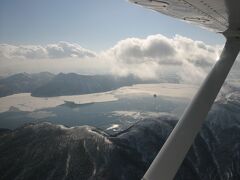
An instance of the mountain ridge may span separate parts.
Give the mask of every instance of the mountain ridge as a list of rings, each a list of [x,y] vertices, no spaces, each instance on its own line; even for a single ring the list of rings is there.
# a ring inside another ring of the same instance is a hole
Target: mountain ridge
[[[142,83],[155,83],[161,81],[153,80],[143,80],[132,75],[124,77],[113,76],[107,75],[82,75],[74,73],[60,73],[56,75],[46,72],[34,74],[22,73],[16,74],[11,76],[0,79],[0,97],[2,97],[18,93],[31,93],[32,96],[39,97],[49,97],[69,95],[74,95],[94,93],[103,92],[113,90],[125,86]]]

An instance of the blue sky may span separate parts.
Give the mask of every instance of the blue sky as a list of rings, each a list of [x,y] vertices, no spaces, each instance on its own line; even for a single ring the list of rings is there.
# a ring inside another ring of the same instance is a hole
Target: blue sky
[[[177,34],[188,37],[194,40],[200,40],[210,44],[224,44],[224,39],[222,36],[180,21],[175,19],[132,4],[124,0],[42,0],[0,0],[0,43],[17,44],[39,44],[43,45],[60,41],[64,41],[77,43],[86,48],[96,51],[101,51],[113,46],[117,41],[130,37],[137,37],[144,38],[149,35],[156,34],[162,34],[168,37],[172,37]]]

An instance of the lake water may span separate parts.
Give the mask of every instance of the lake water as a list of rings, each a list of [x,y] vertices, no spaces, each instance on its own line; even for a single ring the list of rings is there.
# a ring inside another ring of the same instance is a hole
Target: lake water
[[[58,124],[62,124],[71,127],[71,126],[86,125],[94,126],[113,133],[126,128],[138,121],[147,118],[155,118],[166,113],[179,117],[198,88],[192,85],[174,84],[169,84],[163,83],[161,84],[144,84],[125,87],[112,91],[100,93],[82,95],[51,97],[53,98],[45,98],[33,97],[28,93],[17,94],[1,98],[0,99],[0,128],[8,128],[13,129],[23,125],[24,123],[46,121]]]

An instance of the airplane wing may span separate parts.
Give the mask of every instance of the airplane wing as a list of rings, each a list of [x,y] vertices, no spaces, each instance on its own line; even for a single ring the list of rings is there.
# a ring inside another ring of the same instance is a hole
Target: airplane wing
[[[172,180],[185,157],[194,140],[195,137],[199,131],[203,122],[207,115],[231,68],[239,52],[240,48],[240,0],[128,0],[134,3],[176,18],[192,23],[196,24],[215,32],[222,33],[227,39],[225,46],[219,59],[203,83],[192,101],[186,109],[175,127],[145,174],[142,180]]]
[[[240,1],[236,0],[129,0],[129,1],[141,6],[154,10],[166,15],[170,16],[192,23],[196,24],[200,26],[208,29],[215,32],[224,33],[231,30],[231,33],[237,34],[239,38],[240,36]]]

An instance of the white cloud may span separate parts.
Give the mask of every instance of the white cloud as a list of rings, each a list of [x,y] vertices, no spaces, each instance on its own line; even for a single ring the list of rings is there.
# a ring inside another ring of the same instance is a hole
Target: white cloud
[[[121,41],[117,43],[114,47],[107,51],[108,54],[115,57],[118,61],[130,64],[140,63],[148,61],[153,61],[161,63],[172,63],[172,60],[167,61],[168,58],[171,58],[175,56],[176,52],[171,39],[169,39],[161,35],[153,35],[155,36],[150,36],[145,39],[133,38],[129,38]]]
[[[95,53],[89,50],[83,48],[79,45],[77,44],[73,44],[66,42],[60,42],[56,44],[50,44],[46,46],[34,45],[17,46],[5,44],[1,44],[0,47],[0,58],[13,59],[57,59],[73,57],[83,58],[86,57],[95,57]]]
[[[222,46],[211,46],[199,41],[195,41],[191,39],[177,35],[171,39],[159,34],[149,36],[143,39],[137,38],[130,38],[120,41],[113,47],[104,51],[97,53],[87,49],[82,48],[79,44],[75,44],[66,42],[61,42],[44,46],[38,46],[34,45],[28,46],[16,46],[5,44],[0,44],[0,74],[13,73],[25,71],[30,72],[50,71],[55,73],[62,72],[75,72],[85,74],[105,74],[124,75],[133,74],[139,77],[144,78],[166,78],[166,73],[172,73],[179,77],[180,80],[184,82],[198,82],[205,76],[206,72],[216,61],[221,51]]]
[[[48,56],[51,58],[59,58],[76,57],[80,58],[89,57],[95,57],[95,53],[89,50],[82,48],[80,45],[76,44],[72,44],[65,42],[60,42],[57,44],[51,44],[46,47],[47,53],[48,51]]]
[[[115,62],[111,67],[113,74],[117,74],[124,75],[131,73],[143,78],[149,78],[160,77],[164,74],[172,70],[177,74],[182,81],[187,82],[200,82],[199,80],[203,79],[206,73],[205,71],[209,69],[216,61],[221,51],[221,46],[211,46],[199,41],[194,41],[188,38],[177,35],[173,38],[168,38],[164,36],[160,35],[152,35],[144,39],[134,38],[129,38],[118,42],[115,46],[108,50],[104,52],[104,56],[108,57],[103,59],[110,59]],[[172,67],[177,66],[174,68]]]

